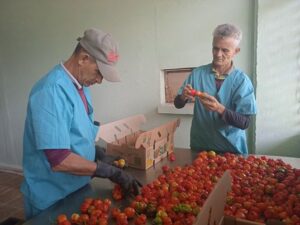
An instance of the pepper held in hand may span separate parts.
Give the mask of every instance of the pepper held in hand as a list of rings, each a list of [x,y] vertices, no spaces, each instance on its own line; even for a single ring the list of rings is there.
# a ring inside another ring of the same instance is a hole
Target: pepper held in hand
[[[192,89],[187,93],[190,95],[194,97],[196,96],[201,97],[203,94],[203,92],[195,90],[196,89]]]

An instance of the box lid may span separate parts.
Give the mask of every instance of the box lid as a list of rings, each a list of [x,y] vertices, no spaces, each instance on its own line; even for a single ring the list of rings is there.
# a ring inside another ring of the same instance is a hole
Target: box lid
[[[111,143],[115,141],[128,135],[132,134],[140,129],[141,124],[145,123],[146,119],[144,115],[141,114],[126,118],[113,122],[102,125],[100,127],[97,135],[95,141],[99,141],[99,138],[103,139],[106,143]]]

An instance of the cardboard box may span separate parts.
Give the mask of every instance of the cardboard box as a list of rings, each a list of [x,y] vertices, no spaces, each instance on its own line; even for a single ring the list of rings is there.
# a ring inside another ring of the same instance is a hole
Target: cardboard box
[[[176,129],[180,123],[180,119],[173,120],[160,126],[147,131],[140,130],[141,124],[145,123],[146,119],[144,115],[137,115],[131,117],[122,119],[114,122],[102,125],[97,136],[96,141],[100,138],[107,143],[107,153],[115,156],[119,156],[125,159],[128,166],[140,169],[148,169],[167,156],[174,150],[174,134]]]
[[[227,194],[231,189],[231,185],[232,179],[229,171],[225,171],[225,172],[212,191],[209,195],[205,203],[197,217],[194,225],[265,225],[264,223],[260,223],[252,221],[226,216],[224,215],[224,211],[226,200]],[[276,221],[272,220],[267,222],[266,225],[284,225],[284,222]]]

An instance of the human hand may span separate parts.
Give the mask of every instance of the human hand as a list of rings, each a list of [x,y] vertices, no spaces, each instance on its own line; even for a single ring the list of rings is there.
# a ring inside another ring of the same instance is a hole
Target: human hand
[[[225,110],[225,107],[213,96],[206,94],[208,93],[203,93],[199,98],[200,101],[206,109],[210,111],[214,111],[220,114],[223,114]]]
[[[137,179],[130,175],[124,172],[123,173],[123,181],[118,183],[121,186],[122,192],[124,196],[135,196],[139,194],[140,193],[139,188],[143,187],[142,186],[142,185]]]
[[[106,152],[105,148],[101,147],[97,145],[95,147],[95,153],[96,151],[95,158],[97,160],[99,160],[108,164],[113,165],[118,167],[118,165],[114,162],[117,161],[118,161],[122,158],[118,156],[107,155]]]
[[[119,168],[117,168],[109,164],[103,162],[99,162],[98,161],[96,170],[94,176],[103,178],[107,178],[111,180],[111,181],[120,185],[124,196],[137,195],[139,194],[139,188],[143,186],[142,185],[138,180],[123,170]]]
[[[183,97],[185,101],[187,99],[194,100],[194,96],[192,95],[191,94],[191,90],[193,90],[192,86],[189,84],[187,84],[184,88],[182,93],[182,97]]]

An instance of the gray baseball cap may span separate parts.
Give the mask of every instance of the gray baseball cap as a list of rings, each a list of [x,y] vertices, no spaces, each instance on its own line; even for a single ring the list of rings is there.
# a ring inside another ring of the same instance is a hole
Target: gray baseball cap
[[[118,46],[117,44],[110,34],[98,29],[94,28],[90,28],[85,31],[83,36],[77,39],[81,45],[89,54],[95,58],[99,69],[105,80],[112,82],[119,82],[120,78],[117,70],[115,66],[117,62],[119,57],[118,50]]]

